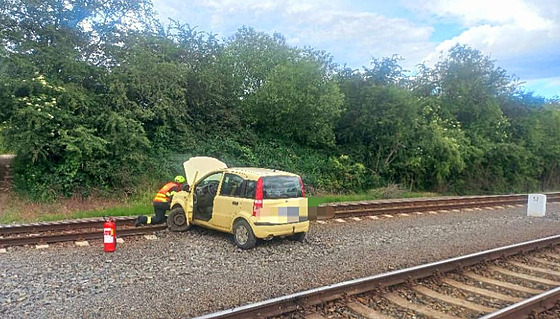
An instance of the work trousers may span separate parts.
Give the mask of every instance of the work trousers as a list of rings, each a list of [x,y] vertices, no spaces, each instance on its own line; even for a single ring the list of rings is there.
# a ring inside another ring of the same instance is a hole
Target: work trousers
[[[158,224],[162,223],[166,221],[166,211],[170,210],[170,203],[168,202],[155,202],[153,203],[155,216],[153,218],[152,216],[151,224]]]

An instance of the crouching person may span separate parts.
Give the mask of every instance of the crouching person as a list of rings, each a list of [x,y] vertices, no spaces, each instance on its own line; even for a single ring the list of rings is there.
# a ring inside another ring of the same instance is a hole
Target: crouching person
[[[164,185],[157,193],[153,201],[154,211],[155,216],[139,216],[136,222],[136,226],[145,225],[156,224],[160,224],[166,221],[166,212],[170,209],[170,205],[172,197],[176,192],[181,191],[186,180],[183,176],[176,176],[173,182],[170,182]]]

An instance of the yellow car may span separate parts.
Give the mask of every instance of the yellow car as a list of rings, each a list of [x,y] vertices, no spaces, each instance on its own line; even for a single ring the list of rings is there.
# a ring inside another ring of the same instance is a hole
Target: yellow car
[[[214,158],[206,157],[194,157],[183,163],[189,188],[174,195],[171,204],[171,212],[167,220],[170,231],[186,231],[193,224],[233,234],[234,243],[242,249],[249,249],[255,246],[258,239],[271,239],[277,236],[289,236],[295,240],[304,241],[309,228],[307,200],[304,196],[304,187],[301,177],[295,174],[276,170],[260,168],[228,168],[226,164]]]

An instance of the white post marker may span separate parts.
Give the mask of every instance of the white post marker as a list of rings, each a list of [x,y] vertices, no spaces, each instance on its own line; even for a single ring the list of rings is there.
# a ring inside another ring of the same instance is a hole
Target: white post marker
[[[546,210],[546,195],[542,194],[529,194],[528,197],[527,212],[527,216],[529,216],[540,217],[545,216]]]

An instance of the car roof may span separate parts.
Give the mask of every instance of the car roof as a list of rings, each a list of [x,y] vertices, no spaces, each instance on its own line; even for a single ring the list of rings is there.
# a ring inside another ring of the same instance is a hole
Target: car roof
[[[298,177],[298,175],[291,173],[279,170],[262,168],[250,167],[235,167],[231,168],[227,168],[223,170],[227,173],[231,173],[239,175],[243,175],[243,177],[248,178],[252,178],[256,179],[260,177],[275,176],[293,176]]]

